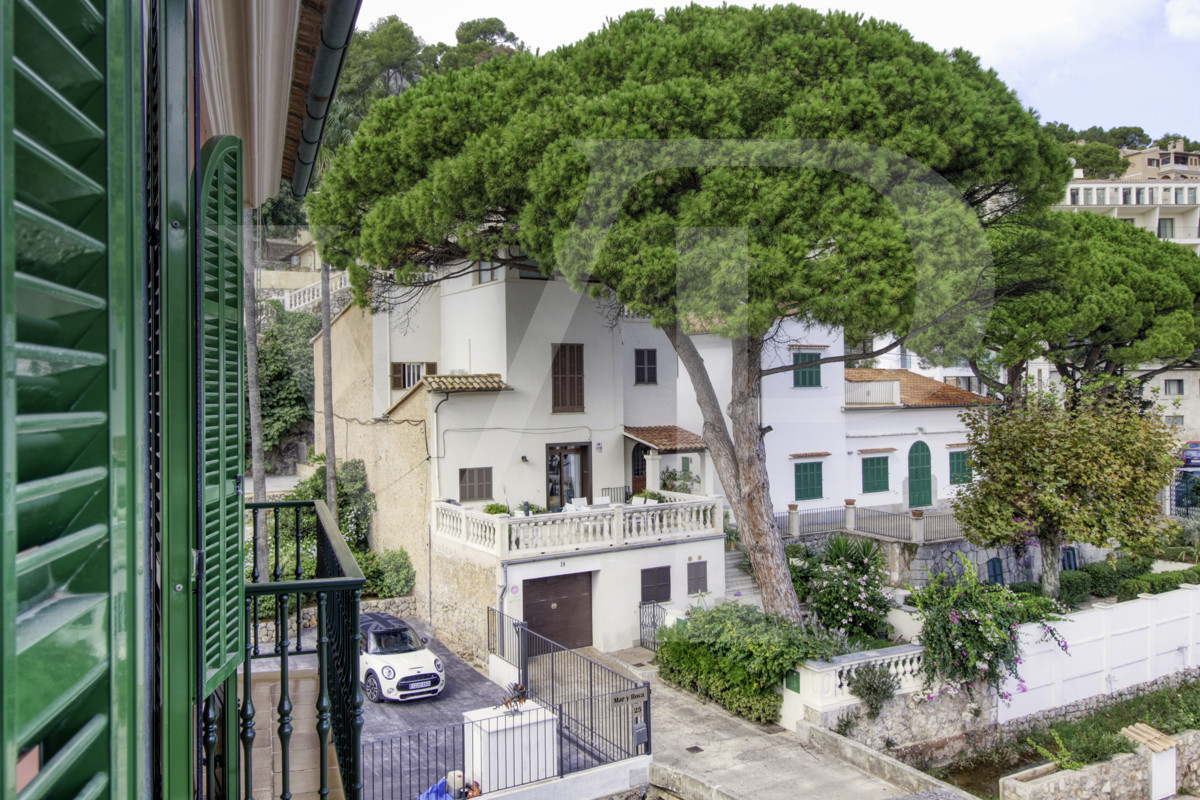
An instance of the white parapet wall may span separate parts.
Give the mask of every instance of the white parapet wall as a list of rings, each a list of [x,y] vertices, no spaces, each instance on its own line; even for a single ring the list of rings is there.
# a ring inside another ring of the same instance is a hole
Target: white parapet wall
[[[1002,723],[1049,709],[1065,706],[1099,695],[1106,695],[1200,665],[1200,586],[1185,584],[1179,589],[1156,595],[1142,595],[1133,601],[1099,606],[1067,615],[1064,621],[1055,625],[1069,646],[1064,651],[1052,641],[1024,645],[1022,655],[1021,674],[1027,690],[1022,692],[1015,681],[1009,681],[1003,689],[1013,694],[1011,703],[998,708],[998,721]],[[1022,626],[1023,642],[1035,642],[1041,633],[1035,624]]]
[[[1065,620],[1054,624],[1068,645],[1065,650],[1052,640],[1039,642],[1044,631],[1039,624],[1021,625],[1022,655],[1020,673],[1025,689],[1015,681],[1006,681],[1000,694],[1012,693],[1008,703],[992,692],[978,693],[977,702],[984,705],[957,734],[988,720],[1001,724],[1049,715],[1062,717],[1062,709],[1074,709],[1082,713],[1105,704],[1110,696],[1163,685],[1163,681],[1200,668],[1200,586],[1184,584],[1180,589],[1157,595],[1142,595],[1133,601],[1103,605],[1065,615]],[[924,648],[916,644],[837,657],[829,662],[810,661],[797,664],[784,682],[781,724],[794,729],[798,721],[825,724],[861,701],[850,692],[848,683],[855,670],[869,663],[882,663],[901,680],[896,699],[889,702],[884,711],[902,716],[912,713],[906,698],[920,691],[924,680],[920,672]],[[944,730],[941,736],[955,736],[955,731]]]

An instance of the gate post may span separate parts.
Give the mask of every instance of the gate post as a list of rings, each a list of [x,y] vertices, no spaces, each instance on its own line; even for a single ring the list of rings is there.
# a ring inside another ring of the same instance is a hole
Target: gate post
[[[518,649],[517,656],[518,680],[521,685],[528,689],[528,626],[526,622],[522,620],[514,623],[517,630]]]

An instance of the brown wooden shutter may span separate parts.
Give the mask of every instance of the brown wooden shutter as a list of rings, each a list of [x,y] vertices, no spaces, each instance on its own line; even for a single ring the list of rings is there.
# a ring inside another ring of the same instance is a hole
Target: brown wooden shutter
[[[584,412],[584,402],[583,344],[557,344],[553,346],[552,365],[552,412]]]
[[[670,566],[643,569],[641,573],[642,591],[642,602],[668,602],[670,598]]]
[[[689,595],[708,591],[707,580],[707,561],[698,561],[687,563],[687,592]]]

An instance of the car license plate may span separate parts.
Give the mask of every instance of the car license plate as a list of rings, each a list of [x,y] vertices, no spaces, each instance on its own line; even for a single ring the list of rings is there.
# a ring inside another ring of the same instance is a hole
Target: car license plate
[[[430,687],[432,685],[432,681],[426,681],[418,682],[409,684],[409,689],[412,690],[426,688]]]

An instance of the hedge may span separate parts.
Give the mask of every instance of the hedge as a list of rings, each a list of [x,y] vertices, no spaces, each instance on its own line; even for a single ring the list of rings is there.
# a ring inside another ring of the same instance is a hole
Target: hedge
[[[1040,582],[1034,581],[1027,581],[1023,582],[1016,582],[1009,585],[1010,590],[1017,594],[1027,594],[1041,596],[1043,592]]]
[[[1091,577],[1091,592],[1098,597],[1107,597],[1118,593],[1118,587],[1121,581],[1135,579],[1150,572],[1153,562],[1151,558],[1120,558],[1113,562],[1104,561],[1087,564],[1081,567],[1080,571],[1086,572]]]
[[[1060,582],[1059,600],[1066,605],[1073,607],[1077,606],[1091,595],[1092,583],[1090,575],[1084,571],[1076,570],[1061,571],[1059,578]]]
[[[1177,589],[1182,584],[1200,584],[1200,567],[1194,567],[1187,570],[1169,572],[1154,574],[1147,574],[1137,578],[1122,580],[1118,587],[1118,599],[1123,601],[1134,599],[1141,593],[1158,594],[1167,592]]]

